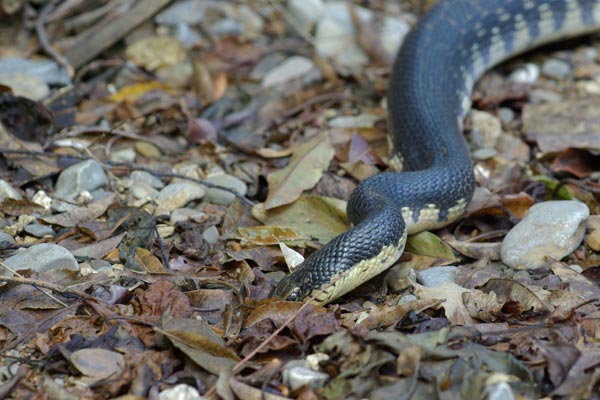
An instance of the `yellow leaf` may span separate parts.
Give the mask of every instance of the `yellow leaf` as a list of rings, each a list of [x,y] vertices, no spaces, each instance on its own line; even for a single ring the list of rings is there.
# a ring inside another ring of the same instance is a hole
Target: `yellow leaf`
[[[151,81],[149,82],[137,83],[129,85],[123,87],[116,93],[110,96],[111,101],[116,103],[126,101],[134,101],[143,95],[150,91],[155,90],[166,90],[169,88],[160,82],[156,81]]]

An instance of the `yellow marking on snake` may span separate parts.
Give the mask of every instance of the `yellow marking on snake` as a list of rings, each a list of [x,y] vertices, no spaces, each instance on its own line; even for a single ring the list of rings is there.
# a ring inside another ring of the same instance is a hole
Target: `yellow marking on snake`
[[[403,253],[407,237],[406,231],[397,244],[382,247],[381,251],[373,258],[363,260],[356,264],[351,268],[341,273],[334,276],[331,280],[331,284],[322,288],[313,290],[310,296],[312,303],[319,305],[328,303],[332,299],[337,298],[345,294],[378,275],[386,270],[398,260]]]
[[[398,172],[402,171],[403,167],[403,158],[399,153],[395,153],[390,159],[388,163],[390,167],[394,170]]]

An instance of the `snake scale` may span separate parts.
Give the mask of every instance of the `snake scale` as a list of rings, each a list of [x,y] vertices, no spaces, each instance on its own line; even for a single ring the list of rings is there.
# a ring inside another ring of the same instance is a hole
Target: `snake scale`
[[[347,206],[347,216],[354,227],[338,236],[308,258],[290,274],[279,281],[272,296],[294,300],[310,300],[320,305],[330,302],[384,271],[397,261],[403,251],[407,234],[446,225],[462,215],[473,194],[475,183],[469,150],[462,135],[463,121],[471,106],[471,94],[474,84],[486,70],[506,59],[542,44],[594,31],[600,27],[600,0],[445,0],[433,7],[407,35],[398,53],[391,72],[388,93],[388,118],[391,153],[390,166],[397,171],[378,174],[363,181],[351,194]]]

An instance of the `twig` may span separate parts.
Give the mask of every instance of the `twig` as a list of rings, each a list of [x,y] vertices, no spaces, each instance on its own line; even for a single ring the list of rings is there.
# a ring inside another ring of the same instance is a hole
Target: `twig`
[[[0,276],[0,281],[10,282],[13,283],[31,285],[35,287],[40,287],[45,288],[57,293],[65,295],[74,295],[86,299],[90,300],[99,301],[99,299],[86,293],[73,289],[69,289],[59,285],[39,280],[32,279],[21,277],[16,277]],[[62,303],[66,306],[68,305]]]
[[[49,55],[55,59],[57,63],[64,67],[70,79],[74,76],[74,68],[68,61],[68,60],[55,50],[49,41],[45,28],[45,24],[46,20],[54,8],[53,2],[48,2],[41,11],[36,22],[36,32],[42,49]]]

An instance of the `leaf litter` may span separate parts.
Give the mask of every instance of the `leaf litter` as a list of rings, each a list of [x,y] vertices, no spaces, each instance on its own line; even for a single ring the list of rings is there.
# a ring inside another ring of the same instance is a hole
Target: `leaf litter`
[[[572,60],[574,74],[568,85],[547,77],[530,84],[513,83],[507,76],[520,65],[516,60],[486,75],[474,91],[474,103],[502,134],[498,139],[473,119],[465,124],[476,159],[475,169],[479,186],[465,218],[449,227],[412,236],[401,260],[390,272],[326,307],[269,298],[275,283],[293,266],[347,228],[345,200],[359,181],[387,169],[385,91],[391,57],[374,24],[382,16],[406,28],[419,16],[415,2],[402,2],[402,10],[365,9],[359,1],[346,6],[348,51],[328,54],[319,32],[289,24],[298,10],[288,4],[156,1],[142,9],[141,2],[119,2],[121,14],[99,4],[3,2],[0,11],[9,18],[0,36],[0,65],[8,55],[26,60],[33,52],[65,73],[59,77],[25,76],[33,87],[0,79],[1,222],[0,331],[1,398],[170,398],[176,388],[209,398],[235,399],[458,398],[536,398],[595,399],[600,385],[599,252],[594,238],[600,229],[596,79],[600,66],[586,55],[598,47],[583,40],[569,50],[548,48],[524,57],[534,63],[552,57]],[[537,203],[549,199],[579,199],[592,211],[584,243],[563,260],[549,260],[541,269],[515,270],[499,262],[502,237]],[[70,199],[55,196],[61,171],[92,159],[109,178],[98,187],[84,170]],[[8,258],[47,244],[61,256],[60,267],[43,269],[48,260],[43,256],[15,266]],[[454,281],[430,288],[419,283],[418,272],[449,264],[457,267]],[[173,194],[164,189],[174,183],[180,192]]]

